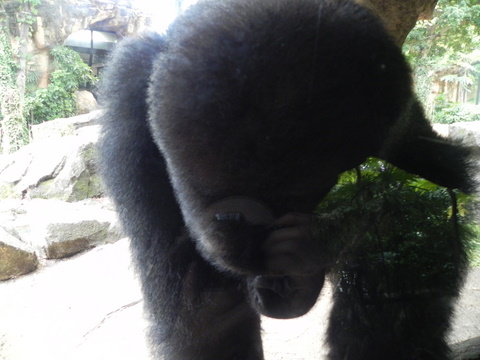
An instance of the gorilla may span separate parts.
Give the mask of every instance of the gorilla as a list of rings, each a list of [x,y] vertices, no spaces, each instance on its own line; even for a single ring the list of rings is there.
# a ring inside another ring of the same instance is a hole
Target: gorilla
[[[469,149],[439,137],[431,128],[413,92],[409,66],[379,20],[371,12],[348,0],[203,0],[179,16],[164,35],[150,34],[121,41],[103,75],[101,90],[105,111],[102,121],[103,132],[99,147],[101,172],[108,191],[117,208],[126,234],[132,239],[132,251],[140,275],[150,327],[149,334],[154,358],[172,360],[262,360],[263,356],[260,332],[260,314],[277,318],[293,318],[307,313],[316,302],[326,275],[331,272],[345,245],[334,236],[343,229],[341,220],[328,225],[329,217],[314,215],[315,209],[336,183],[340,173],[353,168],[372,156],[383,159],[402,169],[449,188],[472,192],[473,184],[469,175]],[[394,332],[401,320],[417,326],[416,319],[402,319],[402,308],[382,331],[392,336],[380,336],[369,346],[361,341],[365,329],[356,335],[350,322],[358,319],[339,314],[354,303],[338,303],[336,313],[332,314],[329,339],[330,359],[448,359],[448,351],[443,348],[445,331],[432,331],[426,349],[407,345],[407,338]],[[317,236],[313,230],[322,220],[327,231]]]

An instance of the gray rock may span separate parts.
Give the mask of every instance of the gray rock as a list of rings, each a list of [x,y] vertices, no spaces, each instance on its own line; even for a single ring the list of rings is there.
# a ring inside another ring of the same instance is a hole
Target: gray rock
[[[0,203],[0,221],[8,235],[18,237],[24,244],[28,244],[36,253],[40,259],[57,259],[71,256],[100,244],[112,243],[121,238],[121,232],[115,212],[105,199],[86,200],[80,202],[70,203],[57,200],[34,199],[29,201],[12,200]]]
[[[101,111],[96,112],[68,119],[60,119],[38,125],[34,129],[35,141],[13,154],[0,156],[0,199],[12,198],[16,199],[29,198],[54,198],[69,201],[76,201],[94,197],[100,197],[103,193],[101,182],[96,170],[96,151],[95,144],[98,138],[99,126],[94,125]]]
[[[100,197],[103,193],[103,189],[101,181],[97,173],[95,140],[91,135],[75,137],[72,140],[72,147],[66,157],[64,162],[60,164],[61,168],[56,175],[50,178],[46,178],[35,186],[30,188],[29,195],[32,198],[42,198],[46,199],[53,198],[71,202],[96,197]]]
[[[80,135],[80,129],[98,124],[98,120],[102,113],[102,110],[96,110],[85,114],[84,114],[68,118],[61,118],[45,122],[37,125],[33,125],[31,130],[34,141],[38,141],[72,135]]]
[[[456,139],[460,139],[464,141],[468,144],[472,146],[476,146],[476,147],[480,146],[480,121],[475,121],[473,122],[464,122],[456,123],[449,125],[449,136],[450,136]]]
[[[433,127],[436,132],[443,136],[452,138],[458,140],[462,140],[468,145],[476,147],[480,146],[480,121],[473,121],[471,122],[461,122],[448,125],[446,124],[433,124]]]
[[[86,114],[98,109],[100,107],[99,106],[96,100],[91,92],[84,90],[80,91],[76,91],[76,97],[77,113],[80,114]]]
[[[114,212],[91,204],[87,205],[79,203],[60,203],[56,204],[49,201],[50,209],[42,208],[52,215],[49,222],[45,224],[44,230],[45,250],[46,258],[51,259],[57,259],[71,256],[83,251],[101,244],[114,242],[121,237],[120,232],[116,226],[116,218]]]
[[[452,350],[453,356],[452,355],[453,360],[480,360],[480,336],[478,337],[454,344],[451,346]]]
[[[13,236],[8,232],[4,228],[0,227],[0,281],[17,277],[34,271],[38,266],[38,260],[36,255],[30,247],[19,239]]]

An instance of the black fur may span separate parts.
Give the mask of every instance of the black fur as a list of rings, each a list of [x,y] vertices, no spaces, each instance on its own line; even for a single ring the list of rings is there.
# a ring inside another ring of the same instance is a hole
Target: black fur
[[[132,239],[132,248],[141,276],[146,306],[151,319],[151,339],[155,354],[169,360],[224,359],[263,360],[258,313],[281,318],[296,317],[311,309],[322,287],[325,273],[337,254],[325,259],[321,242],[312,235],[313,210],[336,182],[339,174],[360,164],[369,156],[379,156],[400,167],[449,187],[471,190],[472,186],[467,175],[468,151],[439,137],[433,132],[412,92],[410,71],[401,53],[380,23],[370,12],[346,0],[219,0],[199,2],[178,18],[165,36],[151,35],[123,41],[117,48],[103,79],[102,90],[105,111],[100,149],[101,169],[109,192],[116,204],[126,232]],[[343,355],[331,359],[356,359],[355,355]]]

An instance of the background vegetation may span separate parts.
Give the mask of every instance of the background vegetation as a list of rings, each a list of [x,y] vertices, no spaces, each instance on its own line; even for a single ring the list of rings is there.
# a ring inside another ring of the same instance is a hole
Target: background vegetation
[[[446,189],[420,177],[403,171],[384,161],[371,157],[362,165],[341,175],[337,184],[322,201],[317,209],[319,216],[327,216],[328,227],[323,229],[320,224],[319,237],[326,239],[335,234],[335,241],[331,242],[333,248],[324,252],[336,254],[343,252],[347,259],[352,253],[354,259],[358,260],[358,254],[379,271],[380,264],[385,267],[378,272],[387,271],[402,277],[401,283],[407,280],[413,282],[423,279],[429,282],[436,276],[449,274],[453,282],[456,277],[457,265],[462,265],[462,260],[466,254],[471,266],[480,266],[480,229],[474,220],[478,215],[475,209],[475,199],[460,192]],[[337,222],[338,228],[331,229],[332,221]],[[428,284],[423,282],[419,288],[424,288]]]
[[[14,6],[9,10],[14,12],[16,23],[14,27],[9,23],[8,16],[3,16],[0,25],[0,142],[0,153],[10,153],[17,150],[23,145],[29,142],[29,129],[30,125],[57,118],[68,117],[77,114],[75,92],[81,86],[94,81],[91,70],[82,60],[76,52],[68,48],[61,46],[54,47],[50,52],[52,59],[53,68],[50,74],[49,85],[44,89],[38,88],[38,73],[33,64],[33,55],[28,49],[37,15],[37,10],[40,0],[21,0],[17,2],[8,2],[4,0],[0,0],[0,4],[4,8]]]
[[[36,89],[35,91],[26,93],[27,103],[26,110],[31,118],[30,123],[35,124],[54,119],[73,116],[77,113],[75,93],[80,87],[95,81],[90,68],[81,58],[78,53],[67,47],[61,46],[57,46],[51,50],[50,54],[53,58],[53,63],[54,69],[51,73],[49,86],[44,89]]]
[[[427,112],[433,121],[448,124],[460,121],[480,121],[480,109],[474,104],[479,102],[480,62],[480,3],[476,0],[439,0],[432,20],[420,20],[410,33],[404,45],[404,52],[413,67],[417,91],[420,98],[426,106]],[[443,85],[443,87],[457,88],[457,96],[453,99],[437,88]]]

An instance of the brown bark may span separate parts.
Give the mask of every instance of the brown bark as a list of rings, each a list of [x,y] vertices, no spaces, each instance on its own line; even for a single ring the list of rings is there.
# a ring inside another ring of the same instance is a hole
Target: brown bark
[[[408,34],[416,24],[417,20],[422,19],[430,19],[438,0],[356,0],[357,3],[369,8],[377,14],[383,21],[387,29],[392,35],[400,47],[404,42]]]

